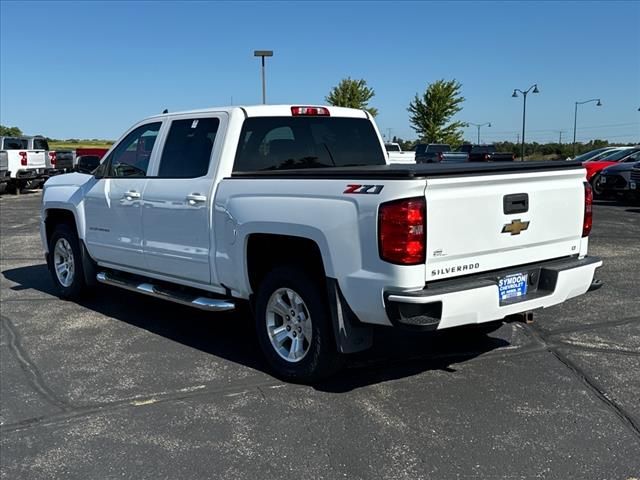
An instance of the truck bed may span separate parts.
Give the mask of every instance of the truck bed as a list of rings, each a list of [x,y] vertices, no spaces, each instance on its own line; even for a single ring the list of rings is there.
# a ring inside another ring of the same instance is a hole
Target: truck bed
[[[320,179],[324,178],[335,179],[401,179],[405,178],[418,179],[445,176],[477,175],[503,173],[521,173],[535,171],[549,171],[575,169],[583,168],[581,162],[565,161],[526,161],[528,162],[462,163],[445,164],[439,163],[377,165],[373,166],[280,170],[269,170],[250,172],[234,172],[231,178],[263,178]]]

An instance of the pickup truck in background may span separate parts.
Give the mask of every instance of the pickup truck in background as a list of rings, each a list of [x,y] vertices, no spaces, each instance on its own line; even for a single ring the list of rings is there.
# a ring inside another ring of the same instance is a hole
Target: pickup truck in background
[[[42,137],[17,137],[0,137],[0,164],[6,164],[6,170],[4,171],[5,189],[13,193],[18,193],[23,189],[36,187],[44,181],[43,178],[47,169],[46,160],[46,152],[41,141]]]
[[[403,151],[398,143],[385,143],[385,147],[390,163],[407,164],[411,164],[415,163],[415,152],[411,151]]]
[[[506,316],[558,304],[602,285],[593,278],[602,261],[586,254],[592,222],[590,187],[581,164],[569,162],[465,163],[454,164],[390,165],[377,127],[366,111],[336,107],[285,105],[225,107],[153,116],[131,126],[109,151],[93,174],[74,173],[50,177],[43,190],[40,234],[52,280],[61,297],[81,299],[87,288],[102,283],[213,312],[230,311],[243,304],[251,305],[260,349],[277,375],[290,381],[311,382],[331,374],[344,363],[346,355],[372,346],[374,327],[438,330],[466,325],[492,327]]]
[[[457,151],[467,153],[469,162],[477,162],[488,161],[492,162],[499,161],[515,161],[515,154],[507,152],[497,152],[495,145],[479,145],[463,144]]]
[[[451,151],[450,145],[446,144],[418,144],[416,147],[416,156],[415,154],[416,163],[459,163],[468,161],[468,155],[464,153]]]

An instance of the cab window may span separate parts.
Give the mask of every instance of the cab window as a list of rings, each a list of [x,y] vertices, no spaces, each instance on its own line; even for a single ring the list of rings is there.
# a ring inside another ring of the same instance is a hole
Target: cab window
[[[219,118],[199,118],[195,119],[174,120],[169,131],[160,162],[158,177],[167,178],[195,178],[207,175],[216,134],[220,123]]]
[[[106,169],[106,176],[113,177],[146,177],[150,158],[162,122],[156,122],[139,127],[127,135],[114,150],[105,161]]]

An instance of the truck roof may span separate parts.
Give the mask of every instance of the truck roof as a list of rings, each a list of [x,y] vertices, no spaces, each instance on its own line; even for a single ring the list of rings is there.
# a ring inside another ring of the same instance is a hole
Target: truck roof
[[[329,110],[330,116],[337,117],[360,118],[370,118],[368,113],[364,110],[324,105],[314,105],[299,103],[296,104],[276,105],[224,106],[184,111],[170,112],[151,116],[147,119],[162,118],[169,116],[210,113],[219,113],[223,112],[228,114],[244,112],[247,117],[262,117],[281,116],[288,117],[292,116],[291,108],[295,106],[314,107],[321,107]]]

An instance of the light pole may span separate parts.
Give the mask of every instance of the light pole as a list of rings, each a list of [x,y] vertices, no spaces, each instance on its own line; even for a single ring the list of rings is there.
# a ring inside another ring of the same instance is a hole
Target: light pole
[[[592,102],[597,102],[595,106],[602,106],[601,100],[599,99],[592,99],[580,102],[576,101],[575,103],[574,118],[573,143],[573,157],[575,157],[576,153],[576,135],[577,119],[577,115],[578,105],[580,105]]]
[[[527,94],[533,89],[532,93],[536,94],[540,92],[539,91],[537,85],[538,84],[534,84],[525,91],[518,89],[514,89],[512,97],[517,98],[518,96],[517,92],[519,92],[523,95],[524,99],[523,104],[523,112],[522,133],[522,137],[521,160],[524,161],[525,149],[525,133],[526,111],[526,106]]]
[[[266,94],[265,71],[265,57],[273,57],[273,51],[269,50],[254,50],[254,57],[261,57],[261,65],[262,87],[262,96],[263,104],[266,104]]]
[[[477,144],[480,144],[480,130],[482,126],[492,127],[490,122],[483,123],[481,124],[471,123],[473,122],[468,122],[467,121],[468,125],[472,125],[476,127],[477,127],[478,132],[477,133]]]

